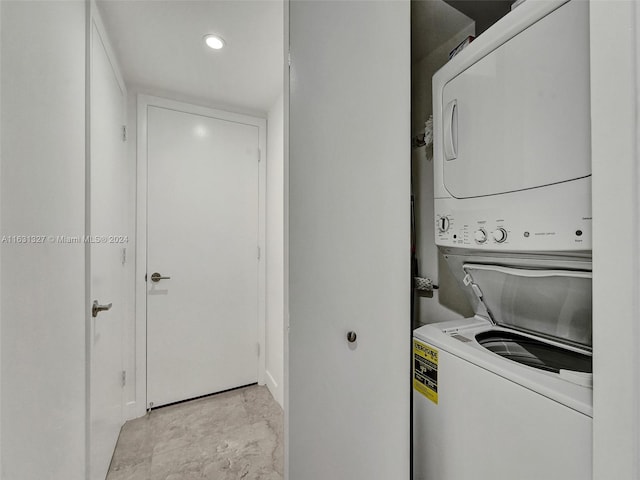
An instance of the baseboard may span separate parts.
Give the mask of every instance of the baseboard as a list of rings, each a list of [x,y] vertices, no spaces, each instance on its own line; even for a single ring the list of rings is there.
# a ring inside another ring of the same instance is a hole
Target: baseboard
[[[140,404],[136,401],[130,401],[125,404],[124,409],[125,422],[127,421],[142,417],[146,414],[146,410],[143,405]]]
[[[271,392],[274,397],[275,398],[278,387],[278,385],[269,371],[268,370],[264,373],[266,373],[266,382],[265,382],[268,388]]]
[[[270,372],[267,369],[266,374],[266,385],[270,392],[273,397],[279,405],[283,408],[283,396],[278,384],[274,379]]]

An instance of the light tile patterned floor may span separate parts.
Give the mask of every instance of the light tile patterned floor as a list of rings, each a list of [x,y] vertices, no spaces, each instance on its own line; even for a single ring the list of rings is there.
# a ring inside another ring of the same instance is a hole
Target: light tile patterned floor
[[[126,423],[122,429],[107,478],[111,480],[283,480],[283,411],[264,386],[250,386],[239,389],[155,410],[149,415]]]

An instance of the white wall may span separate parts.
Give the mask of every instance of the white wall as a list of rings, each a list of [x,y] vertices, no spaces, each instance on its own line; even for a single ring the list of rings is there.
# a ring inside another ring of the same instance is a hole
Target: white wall
[[[267,126],[267,154],[266,229],[266,384],[276,401],[283,407],[284,317],[284,141],[283,95],[280,95],[268,113]]]
[[[2,413],[2,478],[9,480],[63,480],[85,478],[86,385],[85,378],[85,335],[88,306],[85,297],[85,246],[80,244],[57,245],[48,240],[41,244],[2,244],[1,299],[2,338],[1,353]],[[1,235],[83,235],[85,222],[85,2],[78,0],[62,2],[2,2],[1,79],[2,110],[1,115]]]
[[[594,450],[593,479],[640,479],[640,243],[640,207],[638,155],[640,150],[638,142],[639,80],[639,38],[640,12],[636,1],[610,2],[592,1],[590,6],[592,160],[593,170],[593,294]]]
[[[432,159],[433,153],[432,147],[423,147],[412,150],[412,168],[416,223],[418,268],[420,276],[432,279],[440,288],[432,293],[434,297],[418,296],[416,301],[417,317],[420,324],[440,322],[473,315],[473,311],[451,272],[448,265],[436,247],[434,239],[433,163]],[[424,133],[425,124],[432,112],[432,77],[448,60],[448,53],[469,35],[475,35],[475,23],[471,20],[469,25],[449,39],[442,39],[442,44],[414,65],[412,69],[412,127],[413,135]]]

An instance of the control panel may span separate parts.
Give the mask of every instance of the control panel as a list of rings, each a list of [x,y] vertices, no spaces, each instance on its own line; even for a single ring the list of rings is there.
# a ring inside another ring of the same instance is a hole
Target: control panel
[[[493,218],[489,215],[485,217],[465,218],[464,213],[437,213],[436,244],[444,246],[468,248],[481,248],[507,250],[589,250],[591,246],[591,217],[585,217],[575,218],[573,222],[547,222],[541,223],[529,222],[525,219],[514,219],[510,222],[505,219]]]
[[[590,179],[583,179],[535,189],[492,196],[465,199],[447,198],[436,198],[434,202],[435,208],[435,243],[440,246],[499,251],[555,251],[587,251],[592,249],[591,232]]]

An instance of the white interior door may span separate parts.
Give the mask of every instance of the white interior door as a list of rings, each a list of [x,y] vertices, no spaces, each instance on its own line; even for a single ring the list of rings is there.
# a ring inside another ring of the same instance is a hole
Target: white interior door
[[[410,432],[410,214],[410,2],[293,2],[288,3],[290,15],[288,23],[291,61],[288,118],[288,208],[288,304],[289,308],[288,373],[286,408],[288,478],[310,480],[409,479]]]
[[[147,337],[147,403],[150,408],[256,382],[258,373],[258,188],[259,130],[257,126],[189,112],[149,105],[147,109]],[[166,278],[154,282],[153,274]]]
[[[91,108],[90,203],[89,240],[90,260],[90,300],[105,306],[112,304],[111,308],[90,316],[90,393],[89,397],[90,421],[90,479],[95,480],[105,479],[123,420],[123,359],[122,351],[125,293],[123,287],[124,280],[123,249],[127,247],[121,236],[125,230],[126,207],[125,202],[126,154],[122,131],[125,115],[125,104],[126,92],[109,51],[103,31],[98,29],[94,19],[91,26]]]

